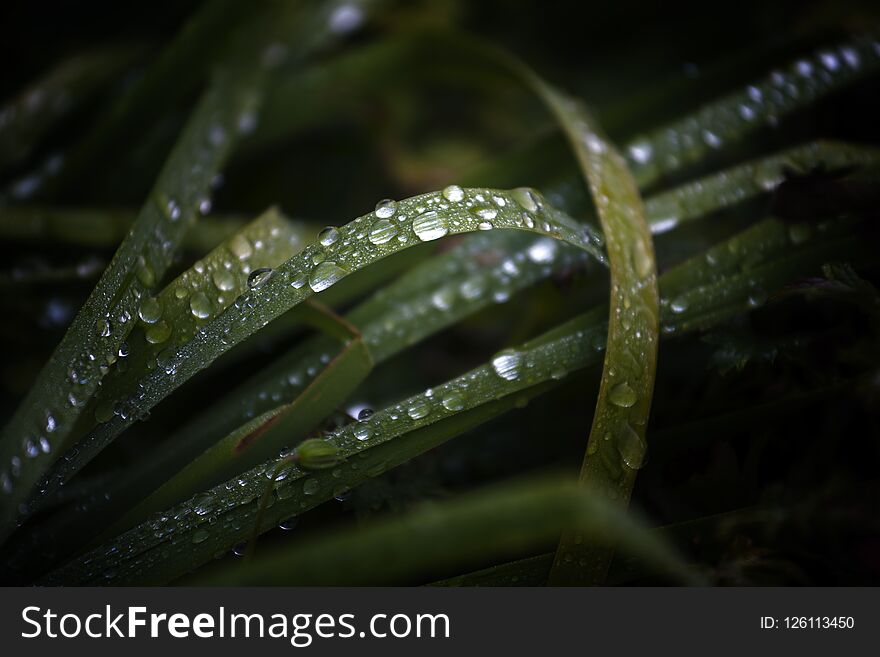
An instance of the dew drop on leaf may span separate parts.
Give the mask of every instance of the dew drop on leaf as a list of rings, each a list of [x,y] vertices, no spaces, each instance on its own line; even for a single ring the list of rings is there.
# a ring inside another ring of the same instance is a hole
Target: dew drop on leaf
[[[317,265],[310,274],[309,281],[309,285],[314,292],[319,292],[328,288],[345,276],[348,272],[332,261],[324,261]]]
[[[446,219],[434,211],[429,211],[417,217],[413,221],[413,229],[417,237],[422,241],[432,241],[443,237],[448,233],[449,227]]]
[[[385,244],[396,236],[398,232],[396,225],[387,219],[379,219],[371,226],[369,234],[369,241],[376,245]]]

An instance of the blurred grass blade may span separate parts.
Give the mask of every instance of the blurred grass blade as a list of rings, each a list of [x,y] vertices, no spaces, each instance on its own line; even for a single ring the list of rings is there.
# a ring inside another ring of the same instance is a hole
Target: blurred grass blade
[[[27,159],[43,141],[44,137],[57,128],[60,121],[74,112],[93,98],[99,91],[133,64],[144,53],[140,45],[127,45],[100,48],[66,57],[45,75],[27,87],[12,101],[0,108],[0,171]]]
[[[95,171],[121,144],[132,145],[149,122],[164,109],[173,107],[195,91],[206,76],[209,65],[223,49],[228,48],[229,36],[253,8],[232,0],[218,0],[205,4],[184,27],[174,40],[147,69],[143,75],[102,111],[94,123],[94,128],[64,157],[60,169],[49,174],[34,173],[18,182],[17,187],[27,193],[16,193],[16,186],[12,190],[12,195],[19,200],[36,196],[51,198],[73,187]]]
[[[326,470],[306,471],[294,464],[280,474],[261,531],[265,531],[441,443],[522,404],[557,385],[566,372],[597,363],[605,343],[605,311],[599,307],[514,350],[505,350],[485,365],[374,414],[369,421],[346,426],[330,438],[339,447],[340,466]],[[276,458],[164,512],[54,572],[46,582],[135,584],[168,582],[213,559],[215,555],[248,539],[267,480],[275,476]],[[707,282],[694,290],[689,307],[672,308],[667,300],[661,305],[664,333],[673,334],[717,324],[753,307],[755,291],[776,289],[790,281],[818,270],[822,264],[846,252],[851,259],[870,256],[870,247],[851,235],[852,226],[835,222],[802,241],[775,242],[770,236],[787,234],[787,227],[772,219],[715,247],[718,253],[727,253],[715,266],[701,254],[685,262],[659,279],[664,299],[675,299],[688,292],[690,279]],[[727,279],[735,284],[726,292]]]
[[[261,284],[246,291],[221,313],[199,329],[191,339],[168,349],[161,368],[154,369],[138,383],[138,391],[118,404],[112,416],[77,445],[77,450],[50,473],[43,485],[46,494],[51,494],[133,422],[187,380],[222,354],[313,294],[326,290],[349,274],[399,251],[446,236],[491,229],[510,229],[532,232],[564,241],[605,259],[597,244],[602,240],[586,226],[579,224],[546,203],[538,192],[524,188],[511,191],[460,188],[453,185],[443,191],[420,195],[398,202],[380,203],[375,212],[361,217],[340,228],[329,228],[321,234],[319,242],[310,245],[266,276]]]
[[[646,449],[645,435],[653,393],[658,345],[659,299],[653,244],[638,190],[624,160],[599,132],[593,120],[581,105],[534,77],[533,83],[563,127],[574,149],[583,174],[589,184],[603,229],[611,274],[608,335],[598,400],[580,477],[582,483],[626,508],[638,470],[643,465]],[[550,577],[550,584],[598,584],[603,581],[613,555],[613,545],[584,542],[580,534],[564,533]]]
[[[133,325],[140,304],[165,272],[188,226],[192,224],[209,193],[211,182],[230,153],[240,131],[241,117],[255,113],[271,72],[263,63],[263,47],[280,33],[290,38],[288,12],[281,6],[272,4],[241,28],[224,64],[216,71],[211,84],[191,116],[139,216],[105,272],[19,408],[0,436],[0,485],[0,540],[11,532],[16,518],[30,511],[26,504],[46,471],[70,445],[68,438],[87,401],[98,387],[104,368],[114,360]],[[7,472],[5,463],[20,462],[20,467]]]
[[[653,234],[663,233],[716,210],[738,204],[764,193],[771,192],[789,176],[796,174],[806,175],[817,169],[837,170],[858,166],[880,164],[880,149],[870,147],[830,141],[818,141],[799,146],[715,173],[647,198],[644,204]]]
[[[590,541],[619,543],[622,549],[650,563],[656,571],[677,582],[693,584],[700,580],[667,545],[660,542],[638,522],[596,496],[568,481],[539,481],[501,485],[440,504],[426,503],[404,516],[386,519],[358,531],[344,530],[290,547],[281,547],[260,556],[254,561],[235,565],[196,580],[202,585],[354,585],[411,583],[438,569],[455,571],[463,566],[521,554],[548,544],[563,530],[577,530]]]
[[[699,160],[710,153],[739,140],[759,128],[776,125],[785,116],[814,103],[820,98],[877,72],[880,68],[880,47],[875,35],[854,38],[831,47],[825,47],[780,69],[744,88],[703,106],[693,114],[632,140],[626,148],[626,154],[640,188],[649,186],[662,178]]]
[[[46,244],[53,243],[103,249],[116,248],[126,236],[136,218],[136,213],[126,209],[92,209],[28,206],[11,206],[0,208],[0,235],[4,240]],[[246,223],[244,219],[236,216],[209,216],[197,222],[184,236],[181,245],[186,250],[199,254],[209,251],[236,232]]]

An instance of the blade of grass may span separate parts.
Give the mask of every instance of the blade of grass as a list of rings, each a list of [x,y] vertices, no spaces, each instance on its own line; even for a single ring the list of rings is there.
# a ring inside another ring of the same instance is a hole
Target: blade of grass
[[[146,125],[165,108],[172,107],[194,92],[205,77],[209,65],[219,52],[228,47],[229,36],[252,8],[231,0],[220,0],[205,5],[184,27],[176,38],[149,67],[142,76],[105,109],[96,120],[93,129],[65,157],[59,169],[52,169],[51,173],[33,173],[19,181],[12,189],[12,196],[20,200],[37,196],[51,198],[73,187],[92,173],[121,144],[132,144]]]
[[[0,539],[11,533],[16,517],[29,513],[28,501],[45,472],[69,446],[67,439],[86,401],[94,393],[108,359],[115,358],[132,325],[142,299],[170,264],[171,257],[210,189],[210,183],[230,153],[242,125],[242,116],[254,116],[273,69],[264,62],[264,45],[282,37],[295,45],[298,58],[339,35],[327,24],[328,8],[316,6],[310,19],[291,24],[293,13],[286,5],[269,3],[265,10],[242,26],[224,64],[215,73],[213,80],[192,115],[142,211],[113,260],[25,400],[0,437],[0,462],[21,461],[16,480],[7,472],[0,474],[3,483],[0,498]],[[49,488],[41,488],[40,495],[52,492]]]
[[[875,73],[880,67],[880,43],[872,35],[854,38],[831,47],[825,47],[769,74],[742,89],[703,106],[693,114],[632,140],[625,150],[635,178],[640,187],[645,187],[727,145],[741,139],[759,128],[776,125],[785,116],[814,103],[820,98]]]
[[[135,212],[123,209],[72,209],[56,207],[13,206],[0,209],[0,237],[9,241],[61,244],[95,248],[115,248],[122,242],[136,218]],[[209,251],[246,224],[243,218],[232,216],[211,216],[199,221],[184,236],[181,245],[184,249],[200,254]]]
[[[202,585],[362,585],[394,582],[409,583],[438,568],[447,570],[496,558],[500,555],[516,555],[552,541],[561,530],[573,529],[598,542],[618,541],[624,550],[635,554],[665,576],[682,583],[696,584],[700,580],[668,546],[658,541],[639,522],[569,481],[539,480],[535,482],[506,484],[440,504],[424,504],[407,515],[384,520],[364,529],[338,531],[328,536],[274,550],[251,562],[240,563],[195,580]]]
[[[134,63],[144,53],[141,45],[125,45],[100,48],[66,57],[43,76],[27,87],[14,99],[0,109],[0,171],[28,158],[52,130],[56,129],[60,120],[73,113],[93,98],[100,90]]]
[[[605,236],[611,275],[611,287],[607,345],[598,399],[580,476],[582,483],[626,508],[646,450],[645,434],[653,393],[659,332],[659,297],[653,244],[638,189],[623,159],[599,132],[593,120],[581,105],[532,76],[533,84],[563,127],[574,149],[583,174],[590,187]],[[598,584],[604,579],[614,553],[614,545],[585,542],[580,534],[564,533],[561,539],[550,577],[551,584]]]

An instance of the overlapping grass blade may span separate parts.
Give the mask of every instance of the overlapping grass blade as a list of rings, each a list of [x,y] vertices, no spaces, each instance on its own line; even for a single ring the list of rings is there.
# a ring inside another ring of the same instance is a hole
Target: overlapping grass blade
[[[626,508],[637,472],[641,468],[646,450],[645,434],[653,392],[659,336],[659,298],[653,243],[639,192],[623,159],[600,133],[593,120],[581,105],[533,77],[533,83],[565,130],[591,191],[603,229],[611,274],[611,287],[607,345],[598,400],[580,477],[583,484]],[[613,555],[613,545],[585,542],[579,534],[566,533],[562,536],[550,580],[554,584],[601,583]]]
[[[515,350],[502,352],[488,364],[377,413],[368,422],[349,425],[330,438],[339,447],[340,466],[326,470],[306,471],[293,464],[279,475],[261,532],[409,459],[556,386],[565,372],[597,363],[605,342],[605,310],[596,309]],[[277,460],[272,460],[163,513],[53,573],[46,581],[62,582],[157,583],[171,580],[207,562],[219,553],[249,538],[265,483],[275,476]],[[844,252],[851,259],[870,250],[851,234],[851,226],[833,224],[802,242],[789,241],[771,248],[760,248],[771,232],[788,230],[773,219],[718,246],[718,252],[726,250],[731,257],[714,265],[701,255],[680,265],[659,279],[665,298],[675,298],[688,290],[688,278],[715,282],[701,289],[704,296],[717,295],[724,287],[725,276],[740,281],[735,294],[725,294],[677,312],[664,303],[663,320],[664,332],[670,334],[723,321],[754,306],[754,290],[771,290],[812,271]]]
[[[0,109],[0,171],[28,158],[60,121],[74,112],[93,98],[95,94],[134,63],[144,53],[140,45],[127,45],[101,48],[72,55],[61,61],[45,75],[30,85],[11,101]]]
[[[109,249],[117,247],[124,239],[136,218],[136,212],[124,209],[117,210],[28,206],[6,206],[0,210],[0,235],[4,240],[48,244],[54,243],[93,248]],[[181,247],[197,254],[208,252],[246,224],[245,219],[235,216],[211,216],[197,222],[183,237]]]
[[[96,390],[103,370],[116,357],[134,322],[141,301],[163,275],[188,226],[193,223],[210,189],[211,182],[228,156],[240,132],[243,116],[253,116],[273,69],[264,64],[264,46],[283,34],[285,38],[308,37],[303,41],[311,46],[321,43],[320,35],[331,36],[327,27],[318,32],[310,22],[297,23],[297,34],[291,34],[291,13],[284,6],[271,4],[241,28],[224,64],[219,67],[173,150],[137,220],[94,290],[0,438],[0,511],[0,536],[7,537],[16,518],[30,510],[26,505],[46,470],[69,446],[68,438],[87,401]]]
[[[53,492],[134,421],[179,386],[222,354],[313,294],[323,291],[352,272],[361,269],[394,253],[444,236],[493,229],[510,229],[536,233],[564,241],[604,258],[597,244],[601,239],[586,226],[578,224],[546,203],[537,191],[522,188],[512,191],[461,188],[452,186],[442,191],[421,195],[396,203],[380,204],[376,212],[365,215],[342,227],[329,229],[313,244],[275,269],[262,284],[246,291],[219,315],[198,330],[190,340],[168,351],[162,368],[157,368],[140,381],[137,392],[117,405],[114,415],[78,443],[76,452],[57,464],[42,486],[48,495]]]
[[[648,186],[763,127],[774,126],[787,115],[815,103],[818,99],[877,72],[880,68],[880,42],[874,34],[851,39],[831,47],[825,47],[769,74],[742,89],[703,106],[693,114],[629,141],[625,152],[639,186]]]
[[[402,517],[394,517],[357,531],[345,530],[291,547],[278,548],[254,561],[244,562],[197,580],[202,584],[239,585],[352,585],[408,583],[438,569],[451,570],[505,556],[517,555],[551,543],[562,530],[576,530],[592,541],[618,543],[623,551],[633,554],[673,581],[692,584],[700,580],[667,545],[659,541],[636,520],[569,481],[540,481],[502,485],[441,504],[425,504]]]

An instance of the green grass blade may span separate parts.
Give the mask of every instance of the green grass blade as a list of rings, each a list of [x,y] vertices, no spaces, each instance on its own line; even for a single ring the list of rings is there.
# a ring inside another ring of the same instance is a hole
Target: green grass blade
[[[262,14],[240,34],[240,40],[226,66],[220,68],[188,122],[135,223],[84,306],[0,437],[0,524],[0,537],[11,533],[16,518],[29,510],[24,506],[49,467],[70,447],[68,440],[74,426],[101,379],[104,369],[115,357],[133,325],[140,303],[164,273],[188,226],[194,222],[210,188],[211,181],[226,160],[238,135],[241,116],[253,111],[271,72],[262,63],[262,43],[285,25],[273,11],[271,20]],[[18,467],[7,471],[8,463],[21,463]],[[265,20],[272,23],[272,30],[266,30]]]
[[[639,192],[624,160],[599,132],[592,119],[580,104],[534,78],[534,84],[563,127],[574,149],[583,174],[589,184],[604,232],[611,275],[611,287],[607,345],[599,395],[580,479],[589,488],[626,507],[646,451],[645,433],[653,394],[659,331],[659,297],[652,239]],[[580,535],[567,533],[562,536],[549,581],[554,584],[598,584],[603,580],[613,556],[613,545],[585,543]]]
[[[59,207],[11,206],[0,209],[0,239],[30,243],[54,243],[92,248],[110,249],[118,247],[129,231],[137,216],[135,212],[125,209],[72,209]],[[211,250],[242,227],[246,222],[243,218],[232,216],[210,216],[198,222],[187,232],[182,241],[183,248],[194,253],[201,254]]]
[[[785,116],[814,103],[820,98],[875,73],[880,67],[880,47],[874,37],[859,37],[818,51],[777,70],[739,91],[734,92],[702,107],[693,114],[632,140],[625,151],[637,181],[641,187],[651,185],[663,177],[689,165],[762,127],[774,126]]]
[[[143,54],[143,47],[135,45],[101,48],[67,57],[50,70],[47,74],[30,85],[10,102],[0,108],[0,171],[29,157],[50,131],[57,128],[59,121],[73,113],[90,100],[106,85],[121,74]]]
[[[222,49],[229,47],[229,36],[252,8],[231,0],[221,0],[207,4],[190,20],[177,37],[150,66],[141,78],[127,89],[99,115],[91,132],[66,155],[59,169],[29,175],[18,182],[11,190],[12,197],[22,200],[36,196],[50,198],[72,188],[88,176],[122,144],[133,144],[146,124],[164,108],[172,107],[195,91],[206,76],[208,67]]]
[[[355,532],[342,530],[334,534],[272,551],[251,562],[243,562],[197,580],[202,585],[363,585],[413,582],[436,568],[448,570],[505,556],[517,555],[548,544],[563,530],[575,530],[598,542],[618,541],[623,550],[636,555],[674,581],[693,584],[699,580],[668,546],[658,541],[636,521],[571,482],[540,481],[502,485],[441,504],[426,504],[402,517],[391,518]]]

